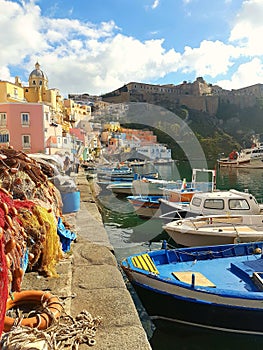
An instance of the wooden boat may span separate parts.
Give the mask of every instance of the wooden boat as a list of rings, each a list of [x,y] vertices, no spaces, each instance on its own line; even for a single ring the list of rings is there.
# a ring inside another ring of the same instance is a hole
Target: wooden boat
[[[175,182],[171,182],[164,180],[157,179],[149,177],[147,177],[147,174],[143,174],[145,175],[141,175],[141,178],[134,180],[130,182],[123,182],[123,184],[119,183],[110,183],[107,187],[107,189],[112,191],[112,192],[116,194],[131,195],[163,195],[163,191],[159,188],[165,185],[170,186],[175,186]]]
[[[138,215],[144,218],[149,218],[154,217],[161,214],[161,211],[159,209],[164,200],[174,202],[185,203],[190,201],[194,194],[203,190],[207,189],[214,190],[215,184],[215,170],[199,169],[194,169],[192,176],[192,182],[187,183],[185,179],[174,182],[164,181],[143,181],[140,183],[134,183],[134,193],[139,192],[140,195],[129,196],[128,199],[133,206]],[[197,174],[199,171],[212,174],[211,182],[197,182],[196,179]],[[159,186],[155,189],[151,188],[150,190],[150,182],[152,186],[155,185]]]
[[[138,195],[140,196],[128,196],[127,199],[133,206],[133,207],[136,212],[136,214],[142,218],[147,219],[152,218],[155,216],[159,217],[158,209],[159,211],[160,204],[159,200],[163,197],[162,195],[152,196],[142,196]]]
[[[263,217],[262,213],[257,215],[216,215],[200,216],[189,218],[181,219],[170,222],[163,226],[163,228],[175,242],[179,245],[185,246],[214,245],[256,241],[263,240]]]
[[[133,191],[132,193],[133,188],[132,181],[124,182],[126,181],[120,182],[116,182],[107,182],[106,190],[107,188],[107,190],[112,192],[117,195],[132,195]]]
[[[249,148],[243,149],[239,152],[238,152],[234,150],[227,156],[229,157],[222,157],[217,161],[220,167],[224,167],[247,168],[263,168],[263,143],[259,142],[256,139],[254,144]]]
[[[184,178],[179,187],[169,188],[170,187],[163,188],[163,194],[167,201],[174,202],[190,202],[194,194],[198,192],[202,192],[207,191],[211,192],[215,190],[216,186],[216,174],[215,170],[207,169],[193,169],[191,182],[187,182]],[[201,173],[206,176],[206,181],[197,181],[197,176]],[[208,178],[211,177],[211,179]]]
[[[121,262],[121,267],[134,287],[147,312],[155,323],[168,325],[163,320],[178,326],[178,324],[191,326],[200,329],[213,330],[217,332],[258,336],[263,336],[263,259],[262,255],[263,243],[259,242],[250,243],[175,249],[170,250],[164,249],[131,255]]]
[[[223,191],[217,190],[213,192],[198,192],[194,194],[190,202],[176,202],[170,201],[165,198],[160,198],[161,208],[162,213],[159,218],[170,221],[187,217],[192,217],[200,215],[233,215],[238,214],[247,215],[263,213],[263,204],[259,204],[254,196],[247,192],[238,191],[234,189]]]
[[[163,209],[160,208],[166,203],[167,199],[166,195],[161,194],[159,195],[147,195],[149,196],[141,195],[133,195],[127,197],[128,201],[133,205],[135,211],[136,211],[137,215],[145,219],[149,219],[154,217],[158,218],[162,216]],[[174,189],[166,190],[162,188],[164,193],[176,191],[177,197],[178,202],[173,202],[171,203],[180,205],[189,204],[190,199],[197,191],[194,189],[184,189],[180,190]]]
[[[119,165],[118,166],[112,167],[105,167],[97,168],[97,176],[99,180],[99,181],[103,181],[107,180],[112,181],[128,181],[128,179],[133,179],[134,177],[134,173],[132,168],[127,166]]]
[[[132,186],[133,184],[133,194],[136,195],[145,195],[152,196],[163,195],[163,187],[179,187],[179,183],[176,181],[170,181],[159,179],[151,179],[141,178],[143,179],[134,180]]]

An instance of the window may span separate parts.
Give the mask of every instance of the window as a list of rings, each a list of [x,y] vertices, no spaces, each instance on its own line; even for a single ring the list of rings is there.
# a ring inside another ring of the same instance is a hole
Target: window
[[[213,209],[224,209],[224,201],[220,199],[209,199],[205,200],[204,204],[204,208]]]
[[[0,113],[0,126],[6,126],[7,122],[7,118],[6,113]]]
[[[22,147],[25,148],[31,148],[31,142],[30,135],[22,135]]]
[[[21,122],[22,126],[28,126],[29,124],[29,119],[30,121],[29,117],[29,113],[21,113]]]
[[[192,200],[192,205],[199,207],[200,207],[202,201],[201,198],[196,197],[194,196]]]
[[[3,130],[0,134],[0,144],[7,143],[9,142],[9,132],[7,130]]]
[[[249,210],[249,206],[248,202],[244,199],[232,199],[230,200],[229,201],[229,208],[232,210],[238,210],[242,209],[245,210]]]

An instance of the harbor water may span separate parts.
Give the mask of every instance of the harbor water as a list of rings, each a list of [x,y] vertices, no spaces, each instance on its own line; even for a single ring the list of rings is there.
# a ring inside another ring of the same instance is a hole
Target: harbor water
[[[116,257],[119,262],[126,257],[132,254],[160,248],[163,240],[167,240],[171,245],[175,243],[169,242],[169,237],[162,229],[163,222],[159,219],[155,218],[148,220],[140,219],[129,202],[126,197],[117,196],[108,191],[103,191],[98,198],[98,203],[101,209],[104,225],[109,237],[110,241],[114,248]],[[215,349],[247,349],[250,347],[257,349],[262,348],[263,342],[262,338],[238,336],[231,334],[213,333],[206,330],[189,329],[188,327],[182,326],[170,329],[168,326],[164,332],[163,328],[158,329],[150,320],[146,312],[131,285],[127,281],[127,285],[133,298],[142,322],[147,334],[153,350],[167,350],[178,349],[182,350]],[[261,169],[216,168],[216,188],[221,190],[226,189],[234,189],[242,191],[247,190],[255,196],[260,203],[263,197],[263,170]],[[187,181],[191,181],[191,177],[192,171],[187,164],[182,162],[181,164],[175,163],[167,165],[146,165],[135,170],[141,173],[148,173],[152,171],[157,171],[162,179],[171,180],[181,180],[185,177]],[[207,169],[215,169],[215,164],[209,164]]]

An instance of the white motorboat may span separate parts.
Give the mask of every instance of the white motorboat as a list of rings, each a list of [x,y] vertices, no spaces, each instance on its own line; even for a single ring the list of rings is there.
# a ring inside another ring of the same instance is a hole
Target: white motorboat
[[[171,221],[175,219],[203,215],[248,215],[263,214],[263,204],[258,203],[255,197],[251,193],[238,191],[233,189],[222,191],[218,190],[211,192],[196,192],[189,203],[185,202],[176,202],[170,201],[165,198],[159,200],[161,204],[160,206],[162,213],[161,218],[167,221]]]
[[[262,213],[257,215],[216,215],[200,216],[189,218],[181,219],[170,222],[163,226],[163,228],[178,245],[187,246],[201,246],[240,243],[253,242],[263,240],[263,217]]]

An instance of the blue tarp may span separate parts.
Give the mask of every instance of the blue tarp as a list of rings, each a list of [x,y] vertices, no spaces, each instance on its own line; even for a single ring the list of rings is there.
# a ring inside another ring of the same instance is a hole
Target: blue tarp
[[[61,218],[59,216],[57,228],[57,232],[60,238],[60,240],[62,244],[62,249],[65,253],[66,252],[70,251],[70,247],[71,243],[75,238],[76,240],[76,234],[73,232],[65,228]]]

